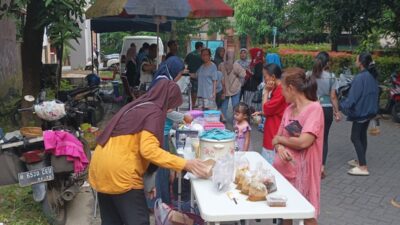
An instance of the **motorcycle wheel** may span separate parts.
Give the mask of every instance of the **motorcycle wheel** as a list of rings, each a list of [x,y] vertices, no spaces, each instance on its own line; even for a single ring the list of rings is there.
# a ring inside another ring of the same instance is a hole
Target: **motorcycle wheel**
[[[398,102],[394,104],[392,108],[392,117],[394,122],[400,123],[400,102]]]
[[[42,202],[42,209],[46,218],[47,218],[48,223],[52,225],[65,225],[67,217],[67,211],[65,203],[62,206],[57,200],[56,194],[57,195],[54,190],[47,190],[46,196]]]

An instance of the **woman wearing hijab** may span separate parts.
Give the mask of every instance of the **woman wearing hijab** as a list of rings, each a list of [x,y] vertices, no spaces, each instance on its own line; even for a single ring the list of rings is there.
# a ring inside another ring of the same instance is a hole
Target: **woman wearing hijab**
[[[239,64],[234,61],[234,51],[227,51],[227,60],[219,65],[219,69],[223,75],[223,90],[225,98],[222,104],[222,112],[226,119],[227,117],[227,111],[229,103],[229,100],[231,100],[232,108],[235,108],[240,101],[240,95],[242,83],[246,75],[245,69]]]
[[[158,81],[165,79],[172,81],[178,81],[181,77],[184,70],[184,64],[182,60],[179,57],[175,56],[170,56],[170,57],[159,65],[159,69],[155,72],[153,80],[150,86],[150,90]]]
[[[160,148],[163,138],[163,128],[166,117],[167,111],[178,106],[183,102],[179,87],[173,81],[162,80],[152,89],[136,100],[126,105],[113,117],[97,140],[98,145],[93,155],[89,170],[89,181],[91,185],[98,193],[102,225],[149,225],[149,216],[145,198],[143,179],[145,172],[150,172],[159,166],[179,171],[184,170],[190,171],[200,177],[205,177],[206,173],[204,164],[197,160],[185,160],[169,153]]]
[[[235,62],[242,66],[242,68],[249,72],[250,72],[249,68],[250,64],[250,60],[248,60],[248,50],[245,48],[241,48],[240,51],[240,59],[239,59]]]
[[[254,48],[250,49],[250,54],[252,59],[250,65],[249,64],[250,69],[252,72],[252,74],[247,74],[243,88],[244,93],[243,94],[243,101],[253,109],[251,110],[257,111],[261,111],[261,104],[262,100],[259,102],[254,101],[255,99],[254,95],[255,96],[258,90],[258,86],[262,81],[263,74],[264,54],[263,50],[259,48]]]
[[[218,47],[215,52],[213,63],[214,61],[214,63],[217,67],[218,68],[221,63],[224,62],[225,50],[223,47]]]
[[[155,74],[155,76],[151,84],[150,89],[151,89],[158,85],[159,81],[168,80],[176,82],[182,77],[182,73],[184,69],[184,63],[179,57],[175,56],[171,56],[159,66],[159,70]],[[159,168],[157,172],[155,183],[157,198],[161,198],[163,202],[167,204],[171,204],[170,189],[170,169]],[[176,111],[172,111],[167,113],[167,117],[164,128],[164,136],[163,149],[169,152],[169,134],[172,128],[174,123],[182,122],[189,123],[193,120],[191,116]],[[150,207],[152,208],[153,202],[149,202]]]

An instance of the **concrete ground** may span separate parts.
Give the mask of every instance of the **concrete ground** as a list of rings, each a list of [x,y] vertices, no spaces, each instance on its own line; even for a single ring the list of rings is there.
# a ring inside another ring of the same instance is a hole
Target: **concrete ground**
[[[389,120],[381,120],[381,135],[376,137],[368,136],[368,145],[367,156],[368,164],[371,175],[367,177],[356,177],[347,175],[348,166],[347,161],[356,157],[354,149],[350,139],[351,123],[343,121],[339,123],[333,123],[331,130],[329,142],[329,152],[327,166],[327,177],[322,181],[321,202],[321,213],[319,219],[319,224],[326,225],[400,225],[400,209],[392,206],[390,200],[400,194],[400,124],[396,124]],[[69,206],[67,225],[75,225],[100,224],[99,213],[97,218],[93,218],[93,195],[87,186],[81,192]],[[253,128],[252,137],[252,149],[257,151],[261,148],[262,142],[262,134]],[[264,222],[256,223],[254,220],[251,224],[267,224]]]

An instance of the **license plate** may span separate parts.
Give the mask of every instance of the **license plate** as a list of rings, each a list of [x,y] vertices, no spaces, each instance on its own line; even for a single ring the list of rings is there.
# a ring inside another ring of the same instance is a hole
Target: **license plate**
[[[27,172],[22,172],[18,174],[19,184],[21,187],[30,186],[30,185],[48,181],[53,180],[54,180],[54,175],[53,168],[54,167],[51,166],[42,168],[39,169],[31,170]]]

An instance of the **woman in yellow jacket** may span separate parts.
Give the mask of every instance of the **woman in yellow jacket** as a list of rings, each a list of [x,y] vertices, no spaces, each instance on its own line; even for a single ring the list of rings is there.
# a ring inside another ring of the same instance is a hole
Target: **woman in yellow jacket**
[[[89,170],[89,181],[91,185],[98,193],[102,225],[149,225],[149,216],[145,199],[143,179],[144,174],[154,172],[158,166],[178,171],[185,170],[189,171],[200,177],[206,177],[205,165],[201,161],[195,160],[186,161],[182,158],[175,156],[160,148],[160,143],[163,143],[163,128],[168,110],[173,109],[182,104],[182,96],[179,88],[173,81],[161,80],[154,88],[137,100],[126,105],[113,117],[97,140],[98,145],[92,158]]]

